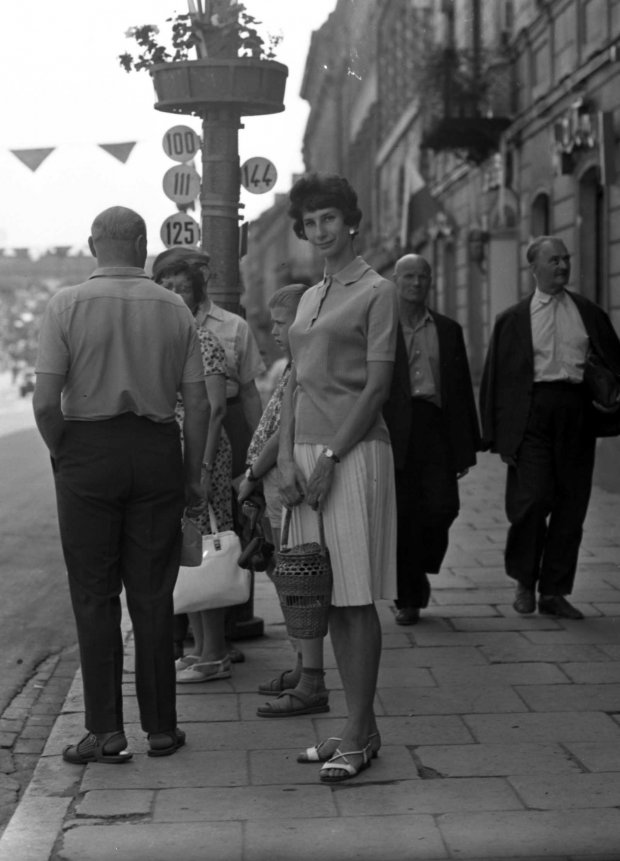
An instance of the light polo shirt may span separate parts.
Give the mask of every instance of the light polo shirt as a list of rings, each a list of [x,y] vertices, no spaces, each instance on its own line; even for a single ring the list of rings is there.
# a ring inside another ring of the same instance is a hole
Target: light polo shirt
[[[296,371],[298,385],[295,408],[295,442],[326,445],[336,433],[355,405],[367,381],[367,363],[373,361],[394,362],[398,316],[398,305],[395,285],[379,276],[361,257],[357,257],[342,270],[306,291],[301,299],[295,319],[289,330],[289,340]],[[380,411],[364,439],[389,441],[389,434]]]
[[[247,322],[237,314],[228,311],[207,300],[207,304],[200,307],[196,316],[197,326],[206,328],[216,336],[224,348],[227,361],[227,371],[226,394],[228,400],[239,395],[239,388],[265,372],[265,367],[255,340]]]
[[[129,412],[160,422],[173,422],[176,394],[182,384],[204,381],[204,371],[194,318],[180,297],[150,280],[142,269],[125,267],[98,268],[86,283],[60,290],[48,302],[41,328],[35,372],[65,376],[61,404],[65,419],[90,421],[107,419]]]
[[[414,327],[401,319],[401,325],[408,355],[411,392],[413,398],[430,401],[436,405],[441,407],[440,388],[440,368],[439,345],[436,324],[430,312],[427,308],[423,317]]]
[[[536,288],[530,306],[530,312],[534,359],[534,382],[568,381],[581,384],[583,378],[583,370],[589,343],[588,336],[580,314],[575,304],[567,292],[563,291],[555,295],[547,294]]]

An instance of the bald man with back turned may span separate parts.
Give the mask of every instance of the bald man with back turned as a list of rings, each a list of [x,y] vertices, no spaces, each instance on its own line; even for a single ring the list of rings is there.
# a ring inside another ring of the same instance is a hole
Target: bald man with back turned
[[[59,290],[49,301],[41,328],[33,403],[37,425],[51,456],[56,490],[59,524],[79,642],[84,692],[86,736],[63,750],[64,760],[78,765],[90,762],[121,763],[131,760],[124,731],[122,691],[123,653],[120,594],[124,586],[134,632],[136,689],[142,727],[147,734],[150,756],[170,755],[185,743],[185,735],[177,726],[173,636],[173,591],[179,567],[182,515],[185,504],[197,505],[201,499],[200,474],[209,416],[202,360],[193,318],[180,297],[151,281],[143,271],[148,247],[144,219],[131,210],[117,205],[95,217],[88,243],[98,265],[86,283]],[[185,404],[184,447],[182,451],[174,410],[178,390]]]

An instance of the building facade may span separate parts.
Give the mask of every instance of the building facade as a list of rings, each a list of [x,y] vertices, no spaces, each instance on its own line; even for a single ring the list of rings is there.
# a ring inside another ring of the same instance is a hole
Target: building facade
[[[363,217],[359,251],[387,277],[399,255],[411,250],[425,255],[435,271],[434,306],[463,324],[474,379],[479,380],[494,316],[529,292],[532,287],[524,251],[533,236],[549,233],[560,235],[572,254],[572,288],[601,304],[620,332],[620,192],[618,138],[620,130],[620,0],[355,0],[339,0],[332,15],[312,37],[301,94],[311,104],[304,145],[305,167],[346,174],[359,194]],[[599,444],[599,480],[620,490],[620,461],[620,443],[614,439]]]

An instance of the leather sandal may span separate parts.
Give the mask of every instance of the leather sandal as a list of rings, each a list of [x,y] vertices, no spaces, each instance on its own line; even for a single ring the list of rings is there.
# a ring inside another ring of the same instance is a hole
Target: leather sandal
[[[335,753],[328,761],[323,764],[319,774],[321,781],[327,783],[338,783],[352,778],[356,776],[371,765],[370,748],[369,744],[361,750],[342,752],[338,748]],[[356,767],[346,758],[352,756],[361,756],[361,763]],[[329,772],[345,772],[339,774]]]
[[[176,676],[176,681],[178,684],[199,683],[223,679],[227,679],[231,677],[231,663],[230,659],[227,655],[224,659],[218,661],[206,662],[197,662],[183,669],[177,671]]]
[[[148,734],[149,749],[147,753],[148,757],[159,757],[168,756],[174,753],[181,747],[185,745],[186,739],[186,734],[177,727],[172,730],[159,733]]]
[[[76,744],[65,747],[62,754],[64,760],[68,763],[82,765],[93,762],[113,764],[118,764],[130,761],[133,754],[126,752],[127,740],[123,730],[110,733],[97,735],[89,732]]]
[[[337,744],[333,746],[333,750],[325,751],[324,748],[331,742],[339,743],[343,739],[335,737],[331,737],[307,749],[298,755],[297,760],[298,763],[308,763],[327,762],[334,754],[337,748]],[[381,745],[381,739],[378,731],[369,734],[367,748],[369,748],[371,758],[377,758]]]
[[[337,749],[338,744],[343,739],[335,737],[330,737],[314,746],[308,748],[297,756],[297,762],[302,763],[308,763],[327,762],[334,754]],[[325,752],[324,749],[331,741],[336,743],[329,752]]]
[[[274,702],[269,702],[257,709],[257,715],[263,717],[286,717],[327,712],[330,710],[327,691],[312,695],[308,695],[296,689],[291,689],[280,694]],[[278,700],[282,700],[281,706],[277,706]],[[285,698],[289,698],[288,705]]]
[[[190,666],[200,661],[200,656],[194,655],[185,655],[175,660],[175,671],[179,671],[185,669]]]
[[[276,696],[285,691],[295,688],[300,677],[295,677],[291,683],[287,683],[286,678],[288,676],[294,675],[295,670],[285,670],[275,678],[271,679],[268,683],[259,685],[257,690],[261,695],[272,696]]]

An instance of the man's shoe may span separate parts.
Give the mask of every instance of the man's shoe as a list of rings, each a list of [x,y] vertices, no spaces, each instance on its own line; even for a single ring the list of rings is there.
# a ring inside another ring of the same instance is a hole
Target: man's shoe
[[[420,616],[420,612],[419,608],[411,607],[404,607],[397,610],[395,617],[396,624],[405,626],[416,624],[419,620]]]
[[[516,588],[515,599],[512,606],[518,614],[528,614],[533,613],[536,608],[535,591],[526,587],[519,583]]]
[[[538,609],[541,614],[553,615],[558,617],[576,620],[582,620],[585,616],[563,596],[541,596],[538,603]]]

